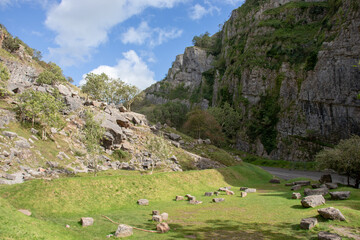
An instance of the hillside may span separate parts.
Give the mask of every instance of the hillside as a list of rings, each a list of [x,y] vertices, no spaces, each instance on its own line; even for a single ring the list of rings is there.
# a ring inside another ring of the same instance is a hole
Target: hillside
[[[302,1],[247,0],[242,6],[232,12],[230,19],[224,23],[222,30],[212,36],[205,34],[194,37],[195,46],[186,48],[184,53],[177,56],[165,79],[146,89],[146,106],[163,104],[167,102],[178,102],[189,108],[197,106],[206,109],[213,107],[221,107],[228,102],[241,116],[241,120],[237,122],[235,144],[237,149],[273,159],[282,159],[294,161],[311,161],[316,152],[354,134],[360,134],[360,101],[357,97],[360,87],[360,69],[353,66],[358,63],[360,54],[359,40],[360,8],[357,0]]]

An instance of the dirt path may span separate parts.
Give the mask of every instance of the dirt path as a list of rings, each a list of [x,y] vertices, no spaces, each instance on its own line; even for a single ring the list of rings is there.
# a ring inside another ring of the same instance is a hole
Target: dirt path
[[[287,180],[300,177],[309,178],[313,180],[319,180],[321,176],[322,175],[326,173],[322,172],[311,171],[293,170],[279,168],[271,167],[262,167],[261,165],[261,168],[278,177]],[[336,174],[331,174],[333,182],[344,184],[346,185],[347,183],[347,177]],[[355,183],[352,179],[349,183],[353,184]]]

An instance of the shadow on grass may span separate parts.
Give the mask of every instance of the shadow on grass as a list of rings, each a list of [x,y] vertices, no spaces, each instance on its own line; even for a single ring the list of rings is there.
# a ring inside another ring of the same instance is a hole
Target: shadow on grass
[[[307,209],[305,208],[299,203],[299,204],[291,206],[291,208],[296,209]]]
[[[238,221],[222,220],[207,220],[205,222],[206,226],[195,228],[192,226],[183,226],[176,224],[169,224],[172,230],[177,233],[167,239],[185,239],[183,238],[195,239],[258,239],[308,239],[311,233],[305,231],[301,232],[297,232],[297,236],[294,236],[294,230],[301,230],[297,224],[284,223],[278,224],[267,224],[247,223],[243,223]]]

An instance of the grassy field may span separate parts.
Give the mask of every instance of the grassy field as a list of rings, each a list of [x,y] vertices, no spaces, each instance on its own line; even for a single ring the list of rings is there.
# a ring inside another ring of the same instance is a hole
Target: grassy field
[[[316,236],[319,230],[330,230],[330,225],[341,227],[354,231],[360,227],[360,191],[344,187],[339,189],[352,191],[349,201],[332,201],[327,199],[326,207],[332,206],[340,209],[347,219],[347,222],[327,221],[319,217],[315,208],[307,209],[301,207],[300,200],[291,199],[291,190],[283,184],[277,185],[267,183],[273,177],[254,165],[245,163],[242,165],[223,169],[166,173],[155,173],[151,175],[142,175],[138,172],[118,171],[113,175],[104,175],[96,177],[88,176],[56,179],[52,181],[36,180],[17,185],[5,186],[0,186],[0,239],[106,239],[106,235],[113,233],[118,227],[101,216],[105,215],[117,222],[146,229],[155,229],[156,223],[151,221],[151,210],[158,210],[169,213],[169,224],[172,230],[165,234],[148,233],[134,230],[134,235],[127,239],[310,239]],[[235,192],[234,196],[220,195],[226,199],[223,203],[211,203],[212,197],[205,197],[203,192],[214,191],[223,186],[231,186]],[[309,231],[299,229],[299,223],[303,217],[318,217],[320,225]],[[199,205],[190,205],[184,201],[177,202],[173,200],[176,195],[184,195],[188,193],[194,195],[204,203]],[[82,228],[78,221],[80,217],[94,217],[95,221],[93,226]],[[254,187],[258,189],[257,193],[249,193],[246,198],[240,198],[240,186]],[[137,206],[136,201],[141,198],[147,198],[150,202],[150,206]],[[30,218],[16,211],[21,208],[29,209],[33,214]],[[64,228],[67,223],[72,228]]]

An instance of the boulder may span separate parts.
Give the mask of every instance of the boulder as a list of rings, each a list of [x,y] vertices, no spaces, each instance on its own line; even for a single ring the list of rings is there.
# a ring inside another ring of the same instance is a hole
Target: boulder
[[[181,136],[177,134],[173,133],[171,133],[168,135],[171,140],[175,141],[179,141],[181,138]]]
[[[276,184],[280,184],[280,180],[278,179],[274,179],[276,178],[272,179],[268,182],[271,183]]]
[[[120,224],[117,229],[115,233],[115,237],[119,238],[124,237],[128,237],[132,235],[133,235],[133,228],[130,226],[124,224]]]
[[[226,195],[233,195],[236,194],[232,191],[228,190],[224,191],[226,192]]]
[[[314,226],[318,224],[318,222],[316,218],[305,218],[301,220],[300,224],[300,228],[308,230],[312,229]]]
[[[225,201],[225,199],[223,198],[213,198],[212,201],[216,203]]]
[[[319,206],[325,204],[325,200],[323,196],[321,195],[313,195],[305,197],[301,200],[301,202],[302,206],[307,208],[310,207],[314,207]]]
[[[65,103],[70,111],[75,111],[81,108],[82,108],[83,104],[83,103],[80,97],[76,96],[74,97],[70,96],[66,96],[65,99]]]
[[[158,232],[163,233],[165,233],[169,231],[170,229],[170,228],[167,223],[163,222],[161,223],[159,223],[156,228]]]
[[[21,148],[26,149],[31,147],[30,143],[25,139],[21,139],[16,141],[15,140],[15,145],[17,148]]]
[[[221,187],[221,189],[220,187],[218,191],[223,191],[226,192],[224,191],[229,190],[232,188],[230,187]]]
[[[140,199],[137,201],[138,205],[142,205],[146,206],[149,205],[149,200],[145,199]]]
[[[338,209],[331,207],[327,207],[329,208],[324,208],[318,209],[318,213],[323,217],[326,219],[337,220],[344,221],[346,220],[342,213]]]
[[[321,184],[319,183],[315,183],[317,184],[313,184],[311,185],[313,189],[316,189],[321,187]]]
[[[160,215],[160,211],[158,210],[153,210],[152,213],[152,215]]]
[[[310,181],[296,181],[292,184],[294,185],[309,186],[310,186]]]
[[[342,239],[338,234],[326,232],[324,231],[322,231],[318,233],[318,239],[321,240],[340,240]]]
[[[202,201],[196,200],[191,200],[190,199],[189,204],[195,205],[202,204]]]
[[[184,197],[182,196],[176,196],[175,201],[179,201],[184,200]]]
[[[211,140],[209,139],[207,139],[203,141],[205,144],[210,145],[211,144]]]
[[[168,217],[168,213],[165,212],[160,215],[161,216],[163,221],[167,221],[169,216]]]
[[[246,191],[244,192],[251,193],[255,193],[256,191],[256,189],[252,188],[248,188],[244,190]]]
[[[153,215],[152,217],[152,221],[161,222],[162,222],[162,217],[159,215]]]
[[[293,183],[285,183],[285,186],[293,186]]]
[[[296,191],[301,189],[302,186],[300,185],[293,185],[291,189],[292,191]]]
[[[331,183],[332,181],[332,179],[331,174],[325,174],[321,176],[319,180],[320,183]]]
[[[120,112],[127,112],[127,109],[123,106],[119,106],[118,108]]]
[[[241,197],[246,197],[247,196],[247,192],[241,192]]]
[[[12,132],[8,131],[3,131],[2,134],[7,137],[11,139],[16,138],[18,136],[17,133]]]
[[[304,191],[304,195],[306,196],[317,195],[323,195],[323,196],[327,194],[328,194],[329,190],[327,188],[323,188],[313,189],[306,188]]]
[[[90,217],[82,217],[80,220],[81,223],[83,227],[89,226],[93,225],[94,221],[94,219]]]
[[[70,90],[65,86],[61,84],[57,86],[56,86],[59,91],[60,94],[66,96],[71,96],[72,94]]]
[[[326,187],[329,189],[334,189],[338,188],[338,185],[335,183],[325,183]]]
[[[213,196],[214,193],[212,192],[205,192],[205,194],[203,195],[208,196]]]
[[[329,192],[330,195],[332,200],[345,200],[349,198],[350,196],[350,191],[339,191],[335,192]]]
[[[185,197],[189,198],[186,200],[191,201],[195,201],[196,199],[196,197],[194,196],[189,195]]]
[[[293,192],[292,195],[292,199],[301,199],[301,194],[297,192]]]
[[[32,213],[28,210],[24,209],[19,209],[18,211],[28,216],[31,216]]]

